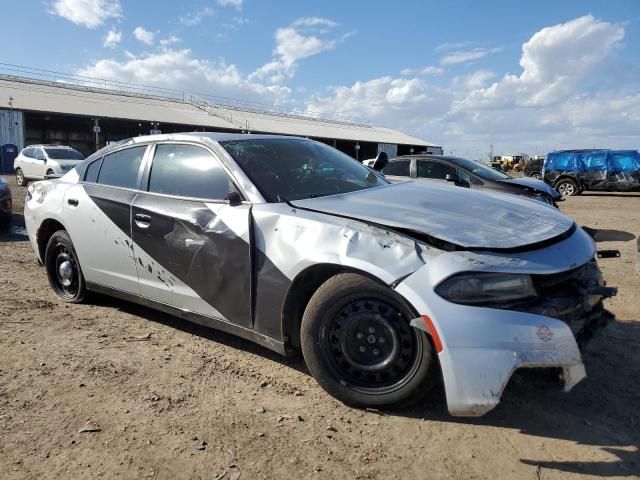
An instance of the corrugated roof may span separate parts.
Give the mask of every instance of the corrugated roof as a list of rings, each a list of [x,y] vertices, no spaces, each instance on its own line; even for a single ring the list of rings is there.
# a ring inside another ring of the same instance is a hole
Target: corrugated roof
[[[120,119],[128,119],[163,123],[180,124],[241,131],[240,125],[248,126],[251,131],[268,133],[318,137],[343,140],[423,146],[439,146],[391,129],[285,115],[272,114],[234,108],[220,108],[221,116],[215,116],[191,104],[178,100],[120,92],[104,89],[89,88],[61,83],[47,82],[17,77],[0,78],[0,98],[13,97],[13,108],[19,110]]]

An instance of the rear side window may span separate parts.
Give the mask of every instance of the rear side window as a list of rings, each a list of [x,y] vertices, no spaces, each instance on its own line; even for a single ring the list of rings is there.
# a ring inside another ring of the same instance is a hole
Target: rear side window
[[[138,172],[147,146],[140,146],[127,149],[105,156],[102,162],[102,166],[100,170],[97,183],[112,186],[127,188],[137,188],[138,184]]]
[[[611,169],[616,172],[629,172],[636,171],[640,169],[640,155],[636,152],[623,152],[619,153],[610,153],[610,161]]]
[[[417,176],[420,178],[445,179],[447,174],[452,175],[456,175],[456,169],[448,165],[438,162],[433,161],[417,160]]]
[[[399,160],[397,161],[390,162],[384,167],[383,172],[386,175],[399,176],[403,176],[410,177],[410,160]]]
[[[95,183],[98,179],[98,174],[100,169],[101,159],[96,160],[90,163],[86,170],[85,177],[85,181]]]
[[[231,192],[236,190],[228,175],[213,155],[203,148],[192,145],[168,144],[159,144],[156,149],[149,178],[149,191],[162,194],[205,199],[224,199]]]

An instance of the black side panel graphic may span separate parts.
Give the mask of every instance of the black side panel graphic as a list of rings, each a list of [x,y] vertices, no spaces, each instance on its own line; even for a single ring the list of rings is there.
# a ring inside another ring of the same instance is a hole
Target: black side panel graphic
[[[137,193],[130,191],[105,186],[85,184],[83,186],[86,192],[92,200],[115,224],[129,239],[131,237],[130,214],[131,205]]]
[[[191,288],[205,301],[221,313],[228,320],[239,325],[251,325],[250,306],[251,299],[250,286],[251,261],[249,244],[232,231],[226,224],[201,202],[161,197],[142,193],[136,198],[132,213],[134,242],[169,272]],[[141,228],[135,224],[136,215],[148,215],[149,227]],[[249,219],[248,210],[238,209],[238,215],[244,215],[248,225]]]
[[[282,339],[282,311],[286,295],[291,284],[291,280],[286,277],[269,259],[263,252],[256,248],[255,251],[255,329],[261,333],[278,339]]]

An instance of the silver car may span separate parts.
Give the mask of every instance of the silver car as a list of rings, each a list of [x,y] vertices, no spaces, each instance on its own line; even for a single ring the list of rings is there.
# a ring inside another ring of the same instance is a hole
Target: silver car
[[[66,146],[50,145],[32,145],[23,149],[14,160],[14,169],[17,184],[21,186],[26,186],[30,180],[41,180],[50,175],[63,175],[80,164],[84,157],[81,153],[74,149]]]
[[[68,302],[83,302],[88,292],[100,292],[168,312],[181,318],[230,332],[286,355],[301,351],[309,370],[325,390],[346,404],[363,407],[397,407],[418,401],[433,385],[443,381],[449,410],[453,415],[481,415],[495,407],[513,371],[525,367],[561,367],[566,390],[586,376],[578,345],[611,319],[602,302],[616,291],[603,285],[592,238],[567,217],[543,204],[514,196],[409,182],[392,184],[348,156],[324,144],[305,139],[279,136],[193,133],[138,137],[102,149],[63,177],[31,184],[25,207],[25,221],[34,251],[43,264],[54,292]]]

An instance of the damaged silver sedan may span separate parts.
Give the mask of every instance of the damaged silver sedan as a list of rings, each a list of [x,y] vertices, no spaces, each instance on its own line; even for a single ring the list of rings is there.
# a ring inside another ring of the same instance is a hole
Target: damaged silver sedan
[[[334,148],[307,139],[269,136],[195,133],[138,137],[104,148],[61,178],[32,183],[25,206],[25,221],[33,248],[43,264],[54,292],[68,302],[81,302],[93,291],[129,300],[244,337],[286,355],[301,351],[309,370],[325,390],[346,404],[364,407],[395,407],[415,402],[442,379],[450,412],[454,415],[481,415],[495,407],[513,371],[523,367],[561,367],[566,390],[586,376],[578,345],[611,319],[602,302],[616,291],[605,287],[595,260],[595,246],[589,235],[556,209],[529,199],[438,185],[407,183],[393,184]]]

